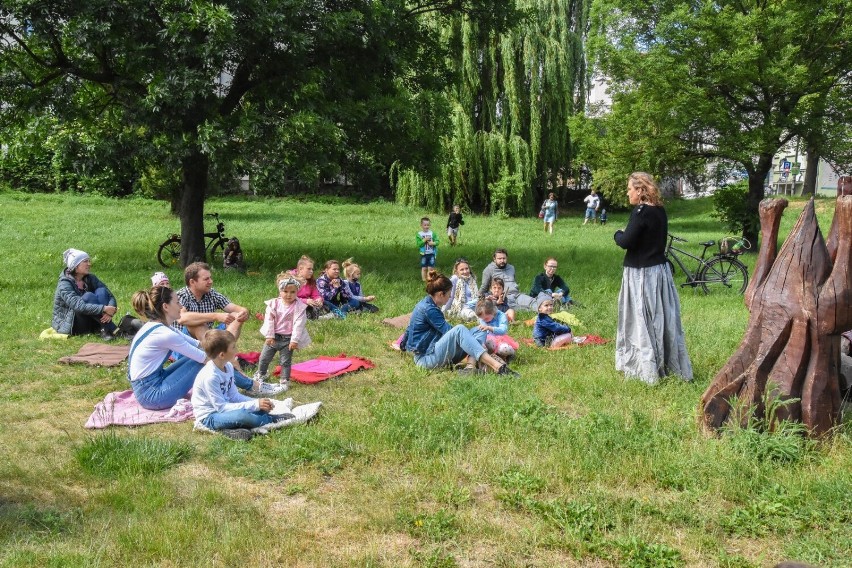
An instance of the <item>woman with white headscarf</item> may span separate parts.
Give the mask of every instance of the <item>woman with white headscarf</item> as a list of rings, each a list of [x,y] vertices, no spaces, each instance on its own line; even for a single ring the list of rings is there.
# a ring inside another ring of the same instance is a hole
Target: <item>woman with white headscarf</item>
[[[62,334],[79,335],[100,332],[102,339],[108,341],[114,338],[115,324],[111,321],[117,310],[116,300],[111,292],[91,271],[91,260],[88,254],[83,251],[71,248],[63,252],[64,267],[60,275],[54,298],[52,325],[55,331]]]

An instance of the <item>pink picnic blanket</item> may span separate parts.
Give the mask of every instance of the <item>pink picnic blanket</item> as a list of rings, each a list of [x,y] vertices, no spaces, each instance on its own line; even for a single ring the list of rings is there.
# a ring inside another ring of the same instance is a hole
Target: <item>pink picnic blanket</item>
[[[323,381],[332,377],[364,369],[372,369],[376,366],[368,359],[341,354],[337,357],[325,356],[320,356],[314,359],[293,365],[291,369],[291,380],[305,384],[311,384]],[[274,375],[280,375],[280,365],[274,369]]]
[[[180,422],[193,419],[193,410],[190,401],[186,399],[180,399],[172,408],[164,410],[150,410],[142,408],[136,399],[132,390],[108,393],[104,400],[96,405],[94,411],[85,424],[85,428],[94,429],[106,428],[111,425],[134,426],[157,423]]]

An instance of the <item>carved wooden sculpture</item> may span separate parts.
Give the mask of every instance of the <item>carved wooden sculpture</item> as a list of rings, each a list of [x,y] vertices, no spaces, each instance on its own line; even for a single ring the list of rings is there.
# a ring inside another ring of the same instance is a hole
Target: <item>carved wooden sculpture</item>
[[[801,399],[780,409],[776,418],[800,421],[806,425],[812,435],[824,434],[838,422],[840,409],[838,377],[840,333],[852,327],[852,195],[837,198],[835,213],[827,244],[823,239],[815,216],[813,199],[807,204],[776,258],[778,232],[782,213],[789,203],[783,199],[767,199],[760,203],[761,247],[752,279],[745,293],[746,304],[750,311],[748,327],[739,348],[719,372],[703,395],[700,404],[704,426],[709,429],[719,429],[730,417],[732,396],[752,407],[758,418],[764,415],[763,400],[769,382],[778,389],[772,394],[783,399]]]

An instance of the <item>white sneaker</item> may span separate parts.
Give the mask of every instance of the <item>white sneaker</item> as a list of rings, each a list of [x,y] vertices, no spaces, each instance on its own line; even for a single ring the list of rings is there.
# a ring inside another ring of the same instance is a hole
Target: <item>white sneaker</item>
[[[262,375],[258,372],[256,372],[252,377],[253,380],[261,382],[266,381],[268,378],[268,373]]]
[[[318,317],[317,319],[320,320],[326,320],[333,319],[335,318],[335,314],[331,312],[329,312]]]
[[[264,435],[271,431],[286,427],[305,423],[315,416],[318,412],[322,404],[320,401],[302,405],[292,408],[292,412],[285,415],[293,417],[281,417],[284,418],[263,426],[252,429],[252,433]]]
[[[289,387],[289,384],[280,384],[261,382],[255,385],[249,392],[250,395],[255,396],[265,396],[263,397],[275,396],[286,391]]]

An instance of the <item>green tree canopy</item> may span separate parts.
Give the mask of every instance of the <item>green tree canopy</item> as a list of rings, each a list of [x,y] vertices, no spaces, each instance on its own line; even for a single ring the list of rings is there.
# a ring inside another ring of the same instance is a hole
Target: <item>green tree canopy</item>
[[[586,157],[609,185],[620,177],[619,189],[633,167],[647,169],[660,176],[677,175],[684,171],[694,171],[707,160],[736,162],[749,174],[748,210],[755,220],[774,153],[794,136],[804,136],[839,118],[821,110],[829,107],[815,103],[834,94],[848,80],[852,64],[852,31],[849,0],[666,0],[651,3],[645,0],[594,0],[590,48],[597,70],[609,79],[613,96],[612,115],[585,130],[609,140],[593,144]],[[747,237],[755,241],[756,234],[747,228]]]
[[[0,118],[3,126],[25,124],[35,116],[47,115],[62,124],[74,124],[88,134],[132,131],[142,154],[172,162],[180,177],[178,196],[183,238],[181,263],[203,258],[203,208],[212,163],[222,167],[259,165],[272,172],[276,158],[292,170],[313,170],[341,156],[376,164],[389,163],[399,155],[411,165],[429,154],[428,118],[430,108],[428,92],[442,90],[448,75],[437,21],[461,14],[487,27],[502,25],[513,13],[512,3],[490,0],[374,1],[366,0],[117,0],[91,0],[84,2],[44,2],[36,0],[8,0],[0,8]]]

